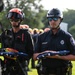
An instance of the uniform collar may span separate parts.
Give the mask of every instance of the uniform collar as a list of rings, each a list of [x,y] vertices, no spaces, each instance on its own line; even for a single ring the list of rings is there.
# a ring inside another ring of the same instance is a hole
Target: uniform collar
[[[50,34],[54,36],[58,36],[60,33],[61,29],[59,28],[57,33],[55,34],[54,35],[52,30],[50,30]]]

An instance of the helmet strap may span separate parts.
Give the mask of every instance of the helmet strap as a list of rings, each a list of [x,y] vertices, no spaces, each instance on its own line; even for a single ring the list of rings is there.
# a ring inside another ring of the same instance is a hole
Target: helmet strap
[[[51,29],[52,30],[61,28],[60,27],[60,25],[61,21],[58,26],[55,28],[50,27]]]
[[[61,28],[59,26],[59,25],[55,28],[51,28],[50,26],[51,30],[52,30]]]
[[[20,26],[21,22],[22,21],[20,21],[17,26],[13,26],[16,28],[18,28]]]

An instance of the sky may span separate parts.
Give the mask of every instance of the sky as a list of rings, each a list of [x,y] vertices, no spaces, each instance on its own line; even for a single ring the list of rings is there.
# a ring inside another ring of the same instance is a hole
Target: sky
[[[63,11],[67,9],[67,8],[70,9],[74,9],[75,11],[75,0],[41,0],[41,2],[40,2],[44,7],[44,9],[49,10],[52,8],[58,8]]]

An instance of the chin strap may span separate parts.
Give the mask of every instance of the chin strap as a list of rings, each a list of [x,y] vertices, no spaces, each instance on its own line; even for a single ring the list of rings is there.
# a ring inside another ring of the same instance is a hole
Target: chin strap
[[[57,29],[61,28],[60,27],[60,23],[62,22],[62,18],[61,21],[57,27],[56,28],[52,28],[50,27],[52,30]]]
[[[20,26],[21,22],[22,21],[20,21],[17,26],[13,26],[16,28]]]

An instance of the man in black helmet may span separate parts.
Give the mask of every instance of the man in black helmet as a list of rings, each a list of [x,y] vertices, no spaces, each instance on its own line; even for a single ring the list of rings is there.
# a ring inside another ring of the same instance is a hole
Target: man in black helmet
[[[74,39],[70,33],[63,31],[60,27],[60,23],[61,23],[63,19],[63,15],[61,11],[57,8],[54,8],[52,9],[49,11],[48,10],[47,16],[48,22],[49,20],[50,29],[49,31],[42,34],[38,37],[38,40],[36,45],[35,48],[34,57],[33,55],[34,60],[37,60],[37,58],[41,53],[41,55],[47,53],[45,52],[50,52],[54,53],[58,51],[68,50],[69,52],[68,54],[64,55],[62,55],[62,56],[58,54],[54,55],[51,56],[51,55],[46,56],[45,58],[41,59],[42,65],[42,66],[39,72],[41,73],[38,75],[67,75],[65,74],[70,75],[71,75],[73,74],[69,71],[73,70],[71,69],[72,67],[72,65],[70,61],[71,61],[75,60],[75,43]],[[42,57],[44,57],[43,55]]]

